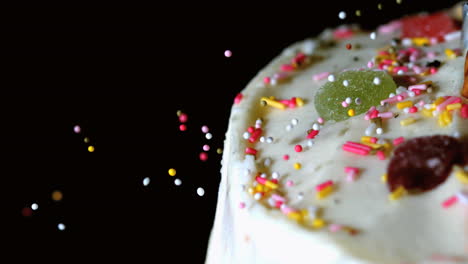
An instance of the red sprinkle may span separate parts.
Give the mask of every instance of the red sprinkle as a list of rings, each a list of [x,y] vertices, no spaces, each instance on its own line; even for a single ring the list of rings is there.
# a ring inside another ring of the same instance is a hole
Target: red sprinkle
[[[240,93],[238,93],[235,98],[234,101],[235,104],[239,104],[241,101],[243,97],[244,96]]]
[[[295,149],[296,152],[301,152],[303,149],[301,145],[296,145],[294,149]]]
[[[316,191],[318,191],[318,192],[329,186],[333,185],[333,181],[331,180],[329,180],[320,184],[315,187]]]
[[[208,154],[205,152],[201,152],[199,156],[200,160],[202,161],[206,161],[208,158]]]
[[[187,126],[185,124],[181,124],[179,127],[179,130],[182,131],[186,131],[187,130]]]
[[[245,150],[245,154],[257,155],[255,154],[257,154],[257,150],[253,148],[249,147],[248,146]]]
[[[352,45],[349,43],[347,44],[346,45],[346,49],[351,50],[352,49]]]
[[[259,138],[261,136],[262,130],[261,128],[257,128],[252,134],[251,132],[251,135],[249,139],[247,140],[251,143],[255,143]]]
[[[287,160],[285,161],[289,160],[290,156],[289,158],[289,154],[288,156],[287,154],[283,156],[283,160]]]
[[[404,137],[398,137],[397,139],[396,137],[393,141],[393,145],[396,146],[404,142],[405,138],[404,140]]]
[[[319,130],[312,130],[308,133],[307,138],[308,139],[314,139],[316,135],[317,136],[319,134]]]
[[[284,64],[281,66],[281,70],[287,72],[294,71],[295,69],[293,65],[288,64]]]
[[[381,160],[385,160],[386,156],[385,158],[385,154],[384,151],[380,150],[376,152],[376,154],[380,161]]]
[[[255,130],[256,129],[252,126],[251,126],[249,127],[248,127],[247,131],[252,134]]]
[[[466,119],[467,117],[468,119],[468,104],[463,104],[460,112],[462,118]]]
[[[450,207],[456,203],[457,201],[458,203],[458,197],[456,195],[449,197],[449,198],[442,202],[442,207],[446,209]]]
[[[357,174],[358,172],[359,174],[359,168],[347,166],[344,170],[345,170],[345,173],[350,173],[352,172]]]
[[[270,84],[271,80],[271,78],[269,77],[264,77],[263,81],[265,85],[266,84]]]
[[[409,113],[416,113],[418,110],[419,109],[415,106],[413,106],[409,108]]]

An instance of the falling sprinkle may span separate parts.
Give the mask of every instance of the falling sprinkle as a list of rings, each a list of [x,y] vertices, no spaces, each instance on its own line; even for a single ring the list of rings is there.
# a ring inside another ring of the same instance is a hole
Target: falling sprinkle
[[[79,125],[75,125],[73,129],[76,134],[77,132],[77,134],[81,132],[81,127]]]
[[[206,133],[205,135],[206,139],[210,140],[211,138],[212,140],[212,136],[213,137],[211,133]]]
[[[187,130],[187,126],[185,124],[181,124],[179,127],[179,130],[182,131],[186,131]]]
[[[375,40],[376,38],[376,32],[372,32],[371,34],[370,32],[370,39]]]
[[[182,182],[181,180],[177,178],[177,179],[174,180],[174,184],[177,186],[179,186],[183,183]]]
[[[63,199],[63,195],[61,191],[55,190],[57,191],[53,191],[52,194],[52,199],[55,201],[61,201]]]
[[[209,151],[210,150],[210,146],[206,144],[204,145],[203,145],[202,149],[205,151]]]
[[[61,231],[65,230],[66,226],[62,223],[59,223],[57,226],[57,228]]]
[[[224,53],[224,56],[228,58],[230,58],[232,56],[232,52],[230,50],[226,50]]]
[[[204,133],[208,133],[209,131],[209,130],[208,126],[205,125],[201,127],[202,132]]]
[[[145,177],[143,181],[143,185],[146,186],[148,186],[150,182],[150,178],[149,177]]]
[[[352,44],[348,43],[346,45],[346,49],[349,50],[353,49],[352,48]]]
[[[376,85],[380,85],[381,81],[380,78],[376,77],[373,79],[373,83]]]
[[[340,11],[342,12],[339,12],[338,17],[343,20],[346,18],[346,13],[344,11]]]
[[[378,9],[381,10],[383,9],[383,6],[380,2],[377,6]]]
[[[397,5],[398,4],[401,4],[402,2],[402,0],[396,0]]]
[[[355,13],[356,16],[360,17],[361,15],[361,10],[356,10]]]
[[[95,150],[94,146],[88,146],[88,151],[90,152],[94,152]]]
[[[36,211],[39,207],[37,203],[33,203],[31,206],[31,209],[35,211],[35,209]]]
[[[21,214],[25,217],[30,217],[32,215],[32,211],[31,208],[27,207],[26,207],[22,209]]]
[[[217,154],[222,154],[223,153],[223,149],[221,148],[217,148],[217,152],[216,150]]]
[[[240,202],[239,204],[239,208],[242,209],[244,209],[246,205],[244,202]]]
[[[172,168],[168,170],[168,174],[171,176],[175,176],[176,174],[176,170],[173,168]]]
[[[208,158],[208,154],[205,152],[201,152],[199,155],[200,160],[202,161],[206,161]]]
[[[179,119],[180,122],[183,123],[187,122],[188,120],[188,115],[184,113],[180,113],[180,115],[178,115]]]
[[[85,137],[84,140],[85,143],[89,143],[89,138],[87,137]]]
[[[197,189],[197,193],[199,196],[203,196],[205,193],[204,189],[200,187],[198,188]]]

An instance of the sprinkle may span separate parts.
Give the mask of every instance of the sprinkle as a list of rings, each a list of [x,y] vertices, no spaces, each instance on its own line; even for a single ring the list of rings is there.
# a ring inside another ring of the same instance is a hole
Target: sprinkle
[[[373,80],[373,83],[376,85],[380,85],[381,83],[381,81],[379,77],[375,77]]]
[[[39,207],[37,203],[33,203],[31,206],[31,209],[35,211],[35,209],[36,211]]]
[[[449,33],[445,35],[444,36],[445,41],[446,41],[449,42],[447,41],[457,40],[461,39],[461,31],[455,31],[450,33]]]
[[[271,82],[271,78],[269,77],[264,77],[263,80],[264,84],[270,84]]]
[[[188,119],[188,115],[184,113],[181,113],[179,116],[179,120],[182,124],[183,123],[187,122]]]
[[[182,182],[181,180],[177,178],[177,179],[174,180],[174,184],[177,186],[179,186],[183,183]]]
[[[81,127],[79,125],[75,125],[73,129],[76,134],[77,132],[77,134],[81,132]]]
[[[232,56],[232,52],[229,50],[225,50],[224,55],[224,56],[228,58]]]
[[[383,128],[379,127],[375,130],[376,134],[380,135],[383,134],[384,130],[383,132]]]
[[[445,55],[446,55],[448,59],[454,59],[456,56],[456,52],[455,54],[454,50],[450,49],[446,48],[448,49],[445,49]]]
[[[242,209],[243,209],[247,206],[246,205],[244,202],[240,202],[239,204],[239,208]]]
[[[396,146],[404,142],[405,138],[403,137],[397,137],[399,138],[395,138],[393,141],[393,145]]]
[[[346,108],[347,106],[348,108],[348,103],[346,101],[342,101],[341,103],[342,107]]]
[[[356,142],[351,141],[347,141],[344,145],[350,146],[353,147],[364,150],[369,151],[372,149],[372,148],[366,145]]]
[[[274,140],[274,138],[270,136],[271,137],[267,137],[266,140],[267,143],[272,143]]]
[[[329,227],[329,231],[333,233],[336,232],[340,231],[342,228],[342,226],[338,224],[330,224]]]
[[[371,32],[369,36],[371,38],[369,39],[375,40],[376,38],[376,32]]]
[[[312,226],[315,228],[319,229],[324,227],[326,223],[323,219],[317,218],[312,221]]]
[[[468,184],[468,175],[465,171],[461,170],[457,170],[455,173],[456,178],[462,183],[464,184]]]
[[[291,120],[291,124],[294,126],[298,124],[298,122],[299,122],[297,118],[295,118]]]
[[[381,177],[381,181],[383,182],[387,182],[388,175],[387,174],[383,174]]]
[[[399,199],[407,193],[404,187],[403,186],[399,186],[398,188],[389,195],[389,199],[392,201],[397,200]]]
[[[375,144],[376,143],[378,139],[374,137],[366,136],[362,136],[361,138],[361,142],[366,143],[371,143]]]
[[[468,104],[462,104],[461,110],[460,113],[461,117],[465,119],[468,118]]]
[[[384,151],[380,150],[379,149],[376,153],[376,154],[379,159],[380,160],[384,160],[386,159]]]
[[[344,11],[340,11],[342,12],[339,12],[338,17],[343,20],[346,18],[346,13]]]
[[[352,99],[349,97],[348,96],[345,100],[345,101],[348,105],[352,103]],[[343,83],[346,87],[347,85],[348,84],[345,85],[345,82],[348,83],[346,80],[344,81],[343,82]]]
[[[315,189],[317,192],[321,191],[327,187],[332,185],[334,184],[332,180],[327,180],[329,181],[326,181],[320,184],[316,185]]]
[[[412,118],[407,118],[400,121],[400,123],[401,126],[406,126],[412,124],[416,122],[416,119]]]
[[[468,204],[468,195],[467,191],[461,191],[456,193],[456,197],[458,198],[458,201],[464,204]]]
[[[287,155],[283,155],[283,160],[287,161],[287,159],[288,161],[290,157],[288,156],[290,155],[285,154]]]
[[[442,204],[441,204],[444,209],[446,209],[450,207],[456,203],[457,201],[458,203],[458,197],[455,195],[452,196],[443,201]]]
[[[245,150],[245,154],[255,155],[257,154],[257,150],[253,148],[249,147],[248,146]]]
[[[320,200],[327,197],[328,196],[332,193],[334,189],[334,185],[330,185],[317,192],[316,195],[316,199]]]
[[[201,127],[202,132],[204,133],[208,133],[209,131],[209,130],[208,126],[205,125]]]
[[[89,141],[90,141],[88,137],[85,137],[84,140],[85,143],[89,143]]]
[[[290,187],[294,185],[294,182],[292,180],[288,180],[286,183],[287,186]]]
[[[313,75],[313,80],[316,81],[322,80],[328,77],[331,74],[328,72],[323,72]]]
[[[316,123],[315,122],[312,126],[313,131],[314,130],[318,130],[316,131],[320,130],[320,125],[319,125]]]
[[[461,103],[456,103],[448,105],[447,105],[446,109],[449,111],[459,109],[461,109],[462,105]]]
[[[168,174],[171,176],[175,176],[176,174],[176,170],[172,168],[168,170]]]
[[[370,60],[367,64],[368,69],[369,68],[373,68],[374,67],[374,63],[371,61]]]
[[[347,145],[345,145],[347,144],[343,145],[342,149],[345,151],[361,155],[368,155],[369,153],[369,151],[368,150],[364,150],[356,147]]]
[[[57,228],[61,231],[65,230],[66,226],[62,223],[59,223],[57,226]]]
[[[314,139],[316,135],[317,136],[319,134],[319,130],[310,129],[312,130],[308,131],[308,134],[306,138],[309,139]]]
[[[327,79],[328,79],[329,82],[334,82],[335,80],[335,76],[331,74],[330,74]]]
[[[352,48],[352,44],[348,43],[346,45],[346,49],[349,50],[353,49]],[[346,84],[345,86],[347,86]]]
[[[216,154],[222,154],[223,153],[223,149],[221,148],[217,148],[216,152],[218,153]]]
[[[298,170],[301,169],[301,164],[296,162],[296,163],[293,164],[294,169]]]
[[[185,124],[181,124],[179,127],[179,130],[182,131],[186,131],[187,130],[187,126]]]
[[[426,90],[428,86],[426,85],[428,84],[418,84],[416,85],[412,85],[408,87],[408,90],[411,91],[416,89],[419,90]]]
[[[91,153],[95,151],[95,147],[93,146],[88,146],[88,152],[92,152]]]
[[[264,105],[274,107],[282,110],[286,109],[286,105],[283,104],[277,101],[270,99],[266,97],[262,97],[261,100],[262,105]]]
[[[210,146],[206,144],[204,145],[203,145],[202,149],[205,151],[209,151],[210,150]]]
[[[205,138],[209,140],[213,138],[211,137],[213,137],[211,133],[206,133],[205,136]]]
[[[204,195],[205,194],[205,190],[203,188],[199,187],[198,186],[196,193],[197,191],[197,193],[200,197]]]
[[[448,105],[456,103],[460,103],[461,101],[462,100],[458,97],[452,96],[442,102],[436,106],[436,110],[439,111],[445,110]]]
[[[293,127],[291,124],[288,124],[285,129],[287,130],[285,131],[291,131]]]
[[[143,185],[145,186],[149,185],[150,181],[150,178],[149,177],[145,177],[143,181]]]
[[[276,172],[273,172],[271,176],[273,180],[274,179],[279,179],[280,175],[279,173],[275,171]]]
[[[353,109],[349,109],[347,112],[348,116],[352,117],[353,116],[355,115],[355,110]]]
[[[57,201],[61,201],[63,199],[63,195],[61,191],[55,190],[57,191],[53,191],[52,194],[52,200]]]
[[[236,104],[240,104],[240,102],[241,102],[243,98],[243,94],[242,93],[238,93],[235,97],[234,99],[234,103]]]
[[[394,116],[392,112],[380,112],[377,114],[377,118],[378,117],[385,119],[393,118],[393,116]]]
[[[208,158],[208,154],[205,152],[201,152],[199,155],[199,159],[202,161],[206,161]]]
[[[295,149],[296,152],[302,152],[303,149],[301,145],[297,144],[299,145],[296,145],[294,149]]]
[[[360,15],[361,17],[361,10],[356,10],[355,13],[355,15],[359,17]]]
[[[396,104],[397,108],[401,110],[402,109],[413,106],[413,102],[411,101],[402,101],[404,102],[400,102]]]
[[[408,112],[411,113],[416,113],[418,110],[419,109],[415,106],[413,106],[409,108]]]
[[[361,99],[360,98],[356,98],[355,101],[356,104],[359,105],[362,103]]]

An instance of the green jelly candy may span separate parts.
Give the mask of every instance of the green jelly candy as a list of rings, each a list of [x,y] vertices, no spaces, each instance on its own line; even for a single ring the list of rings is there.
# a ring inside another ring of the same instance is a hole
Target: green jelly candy
[[[329,81],[322,86],[316,93],[314,103],[319,116],[328,121],[343,121],[350,117],[347,110],[354,109],[354,115],[359,115],[368,111],[371,106],[379,106],[381,100],[388,98],[390,93],[394,93],[396,89],[396,85],[391,76],[387,73],[383,71],[361,70],[349,70],[336,75],[333,82]],[[349,104],[346,108],[341,104],[348,98]]]

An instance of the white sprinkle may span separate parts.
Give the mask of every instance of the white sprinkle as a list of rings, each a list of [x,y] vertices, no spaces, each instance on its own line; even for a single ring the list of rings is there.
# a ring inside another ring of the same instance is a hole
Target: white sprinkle
[[[313,54],[314,51],[316,47],[316,43],[312,40],[308,40],[303,42],[302,50],[305,54],[309,55]]]
[[[328,81],[330,82],[334,82],[335,80],[335,76],[331,74],[328,76]]]
[[[402,38],[401,44],[404,46],[411,46],[412,44],[412,40],[409,38],[404,38],[403,40]]]
[[[177,178],[177,179],[174,180],[174,184],[177,186],[179,186],[183,183],[182,182],[181,180]]]
[[[297,118],[295,118],[291,120],[291,124],[294,126],[298,124],[298,122],[299,122]]]
[[[307,146],[309,146],[310,147],[314,145],[314,141],[311,139],[310,138],[307,142]]]
[[[274,141],[273,137],[267,137],[266,142],[268,143],[272,143]]]
[[[375,40],[376,38],[376,32],[372,32],[371,34],[370,32],[370,39]]]
[[[320,125],[316,123],[315,122],[312,126],[312,129],[315,130],[320,130]]]
[[[271,176],[273,180],[274,179],[279,179],[280,175],[279,173],[275,171],[276,172],[273,172]]]
[[[339,12],[338,17],[343,20],[346,18],[346,13],[344,11],[340,11],[342,12]]]
[[[397,73],[397,75],[403,75],[404,73],[404,71],[402,70],[398,70]]]
[[[265,141],[265,137],[263,136],[260,137],[260,142],[264,143]]]
[[[343,83],[343,84],[346,88],[349,84],[349,81],[348,80],[344,80]]]
[[[379,127],[379,128],[376,129],[376,133],[379,135],[383,134],[383,129]]]
[[[461,136],[460,132],[459,131],[455,131],[453,134],[453,137],[458,138],[462,137]]]
[[[297,196],[298,200],[302,200],[304,197],[304,193],[303,192],[299,192]]]
[[[430,87],[426,89],[427,94],[428,93],[432,93],[432,91],[433,91],[431,87]]]
[[[289,124],[286,126],[286,130],[289,131],[291,131],[293,127],[291,126],[293,125]]]
[[[57,226],[57,228],[61,231],[65,230],[66,226],[62,223],[59,223]]]
[[[409,109],[411,108],[407,107],[403,109],[403,112],[407,114],[409,113]]]
[[[248,132],[244,132],[243,134],[243,138],[246,139],[246,140],[250,138],[250,133]]]
[[[373,80],[373,83],[376,85],[380,85],[381,83],[381,81],[379,77],[375,77]]]
[[[449,41],[456,40],[460,39],[462,35],[461,31],[455,31],[445,35],[444,37],[445,41]]]
[[[200,187],[198,188],[197,189],[197,193],[199,196],[203,196],[205,193],[204,189]]]
[[[262,197],[262,193],[258,192],[254,194],[254,199],[256,200],[260,200]]]
[[[74,132],[76,133],[80,133],[81,131],[81,129],[79,125],[75,125],[74,128]]]
[[[366,136],[371,136],[372,134],[375,130],[376,125],[375,123],[371,123],[366,129],[365,132]]]
[[[270,85],[275,86],[277,85],[277,80],[275,78],[271,78],[270,83]]]
[[[408,92],[409,97],[415,97],[416,96],[415,92],[411,91]]]
[[[460,202],[464,204],[468,204],[468,191],[464,190],[466,191],[458,191],[460,192],[456,193],[456,196]]]
[[[309,205],[308,210],[309,217],[313,219],[316,218],[316,213],[317,215],[318,208],[314,206],[310,206]]]
[[[389,96],[389,98],[393,97],[397,94],[393,93],[390,93]]]
[[[265,173],[261,173],[260,176],[262,178],[267,178],[267,174]]]
[[[356,104],[359,105],[362,103],[361,99],[360,98],[356,98],[355,101]]]
[[[432,104],[424,104],[424,108],[428,110],[432,108]]]
[[[210,140],[211,138],[212,140],[212,136],[213,137],[211,133],[206,133],[205,135],[206,139]]]
[[[269,166],[271,165],[271,159],[267,158],[264,160],[264,166],[268,167]]]
[[[348,105],[352,103],[352,99],[349,97],[348,96],[345,100],[345,101]]]
[[[257,119],[256,122],[256,124],[260,124],[260,125],[264,122],[260,119]]]
[[[37,210],[39,207],[37,203],[33,203],[31,206],[32,211],[33,210]]]
[[[143,185],[145,186],[149,185],[150,181],[150,178],[149,177],[145,177],[143,181]]]
[[[271,197],[268,199],[268,203],[271,207],[275,207],[276,203],[276,201],[272,198]]]

